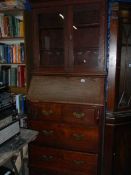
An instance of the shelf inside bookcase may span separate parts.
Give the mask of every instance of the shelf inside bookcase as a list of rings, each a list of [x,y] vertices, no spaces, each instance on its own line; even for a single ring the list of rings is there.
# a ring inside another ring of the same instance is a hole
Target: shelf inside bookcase
[[[11,86],[10,88],[12,93],[18,94],[22,94],[26,95],[27,91],[26,87],[15,87]]]
[[[23,16],[24,12],[24,10],[22,9],[17,8],[13,9],[15,8],[9,9],[2,9],[1,7],[0,12],[1,13],[3,13],[7,15],[19,16],[17,15]]]
[[[26,64],[24,63],[0,63],[0,66],[26,66]]]
[[[24,43],[24,37],[3,37],[5,38],[0,38],[0,43],[7,44],[11,44]]]

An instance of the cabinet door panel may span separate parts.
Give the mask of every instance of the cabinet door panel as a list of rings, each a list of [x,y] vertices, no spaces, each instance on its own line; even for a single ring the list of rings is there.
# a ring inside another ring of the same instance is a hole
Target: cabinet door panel
[[[118,108],[130,107],[131,105],[131,91],[130,93],[131,85],[131,79],[130,81],[131,73],[131,23],[127,22],[128,21],[130,17],[128,16],[126,20],[123,19],[119,27],[120,33],[121,42],[120,40],[121,46],[121,50],[119,51],[120,56],[119,65],[117,67],[119,71],[120,69],[119,74],[120,72],[119,81],[120,81],[118,86],[119,90],[118,99]],[[128,10],[127,13],[129,13]]]
[[[100,52],[99,51],[101,46],[100,45],[100,40],[102,33],[100,33],[100,29],[101,25],[100,26],[101,20],[101,11],[100,4],[86,4],[84,5],[74,6],[73,9],[73,42],[74,62],[74,68],[84,68],[83,71],[85,70],[90,71],[88,70],[93,70],[97,71],[101,69],[102,70],[103,69],[101,65],[102,62],[99,60],[99,56]]]
[[[35,47],[34,54],[34,67],[35,69],[37,65],[39,67],[37,68],[44,67],[60,67],[64,65],[64,20],[62,17],[64,16],[64,10],[61,8],[55,8],[47,9],[45,8],[41,10],[33,10],[33,20],[35,21],[34,24],[34,37],[36,41],[34,44],[34,49]]]

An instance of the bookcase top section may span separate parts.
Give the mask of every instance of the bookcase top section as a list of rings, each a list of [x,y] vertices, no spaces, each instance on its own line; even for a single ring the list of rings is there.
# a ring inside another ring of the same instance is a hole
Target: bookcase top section
[[[103,84],[104,79],[103,78],[99,78],[93,77],[95,78],[85,77],[72,77],[52,76],[33,76],[27,96],[29,100],[34,101],[42,101],[40,102],[47,101],[60,102],[77,103],[94,104],[103,105],[104,102],[103,95],[100,95],[103,93],[104,89],[104,82]]]

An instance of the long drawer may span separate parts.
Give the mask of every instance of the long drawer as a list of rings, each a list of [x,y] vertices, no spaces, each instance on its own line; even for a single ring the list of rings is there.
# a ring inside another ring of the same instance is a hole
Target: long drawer
[[[85,172],[78,172],[66,169],[60,169],[54,170],[47,168],[42,168],[44,167],[40,168],[36,166],[35,167],[31,166],[28,168],[30,169],[29,174],[32,175],[77,175],[75,174],[80,175],[87,175],[87,173]]]
[[[41,144],[39,145],[48,146],[54,146],[56,147],[70,149],[80,151],[91,152],[96,153],[98,152],[99,140],[99,128],[97,127],[76,127],[76,126],[58,123],[54,123],[38,121],[29,121],[29,125],[31,129],[37,130],[39,131],[39,135],[36,140],[35,142]]]
[[[32,119],[37,120],[41,120],[46,121],[44,120],[52,121],[65,122],[67,123],[80,124],[88,126],[98,126],[101,119],[101,115],[102,107],[94,106],[90,105],[74,104],[56,103],[43,102],[35,103],[31,102],[30,105],[29,118]]]
[[[67,151],[60,149],[53,149],[48,147],[42,147],[31,144],[29,148],[29,152],[31,156],[30,158],[29,156],[30,166],[31,166],[36,168],[48,170],[56,172],[59,170],[61,170],[61,172],[65,172],[66,175],[66,171],[68,168],[68,171],[77,172],[77,174],[84,173],[88,174],[89,175],[96,175],[97,173],[97,164],[98,158],[97,154],[91,154],[83,153],[79,152]],[[65,173],[61,173],[63,174]]]

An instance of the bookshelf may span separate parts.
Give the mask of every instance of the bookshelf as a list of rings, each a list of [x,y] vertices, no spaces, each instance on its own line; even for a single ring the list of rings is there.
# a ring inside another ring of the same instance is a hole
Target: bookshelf
[[[25,48],[24,27],[24,10],[22,9],[15,8],[13,9],[4,9],[0,11],[0,82],[9,86],[11,90],[11,91],[14,95],[16,103],[16,106],[18,110],[18,113],[24,113],[23,106],[25,102],[26,96],[26,69]]]

